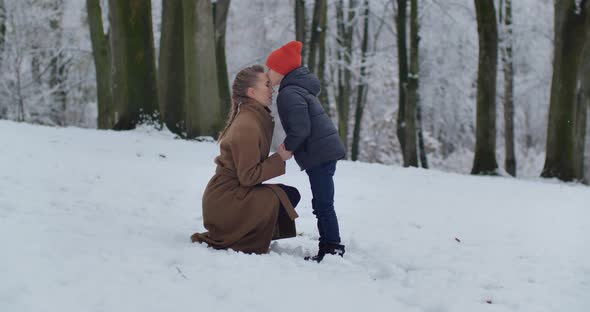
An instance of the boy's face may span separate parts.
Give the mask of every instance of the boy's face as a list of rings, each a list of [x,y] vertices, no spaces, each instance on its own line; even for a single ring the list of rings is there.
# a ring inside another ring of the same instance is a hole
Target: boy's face
[[[270,81],[272,86],[276,86],[279,85],[283,78],[285,76],[271,69],[269,69],[267,73],[267,75]]]

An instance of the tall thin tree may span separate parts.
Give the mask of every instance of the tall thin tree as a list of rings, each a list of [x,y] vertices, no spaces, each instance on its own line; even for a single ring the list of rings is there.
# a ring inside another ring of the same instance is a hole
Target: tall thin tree
[[[5,47],[6,25],[6,8],[4,2],[4,0],[0,0],[0,66],[3,58],[3,54]]]
[[[326,55],[327,51],[326,47],[327,19],[327,9],[328,5],[326,4],[322,6],[322,12],[320,20],[320,26],[321,30],[319,38],[319,51],[318,62],[317,75],[320,80],[321,84],[321,92],[319,96],[321,102],[325,111],[329,116],[330,112],[330,104],[328,94],[328,84],[326,80]],[[324,0],[315,0],[318,1],[326,1]]]
[[[31,46],[31,69],[32,79],[37,88],[41,87],[42,81],[41,77],[42,75],[42,60],[46,58],[46,49],[42,49],[39,41],[35,40]],[[46,4],[38,0],[33,0],[28,3],[34,7],[39,8],[43,11],[46,9],[42,7]]]
[[[419,52],[420,34],[419,11],[419,5],[418,0],[411,0],[410,25],[410,67],[411,77],[409,77],[409,95],[408,93],[409,100],[415,102],[416,120],[416,128],[418,140],[418,151],[420,162],[420,166],[423,168],[428,168],[428,161],[424,142],[422,122],[422,118],[421,105],[419,93]]]
[[[184,38],[183,17],[182,2],[178,1],[162,0],[162,26],[160,42],[158,80],[160,109],[162,119],[169,130],[179,135],[184,136],[184,122],[185,112],[184,108],[185,76],[184,47]]]
[[[55,123],[61,126],[65,126],[67,122],[67,117],[66,113],[67,109],[67,94],[65,85],[67,77],[67,62],[64,51],[61,47],[57,47],[52,53],[50,60],[50,72],[49,85],[52,91],[52,96],[55,103],[50,114]],[[62,46],[63,36],[63,31],[62,22],[64,10],[64,4],[63,0],[53,0],[47,4],[51,14],[49,22],[51,31],[55,36],[55,41],[58,46]]]
[[[350,100],[352,92],[351,83],[352,74],[351,71],[353,47],[354,22],[356,14],[357,1],[353,0],[349,0],[347,8],[345,8],[343,0],[337,2],[336,12],[337,18],[337,41],[338,45],[337,49],[338,77],[336,98],[338,115],[338,128],[340,137],[347,151],[349,146],[348,142],[350,107],[351,103]]]
[[[321,33],[326,30],[321,27],[322,21],[323,13],[327,4],[327,0],[316,0],[314,6],[312,21],[311,26],[311,37],[309,43],[309,49],[307,65],[310,70],[315,73],[318,73],[317,62],[320,44]]]
[[[97,94],[98,109],[97,126],[100,129],[110,129],[114,126],[115,120],[115,111],[112,98],[111,79],[111,68],[108,36],[104,32],[104,28],[102,20],[102,12],[99,0],[87,0],[86,2],[91,41],[95,67]]]
[[[585,160],[586,138],[589,134],[587,132],[590,104],[590,56],[590,30],[586,30],[586,38],[581,55],[582,57],[580,65],[578,68],[578,87],[576,91],[575,116],[575,139],[576,145],[574,153],[575,157],[574,163],[575,171],[575,179],[578,181],[584,181],[587,168],[584,162]],[[587,16],[585,28],[590,29],[590,11],[586,11]]]
[[[221,127],[221,101],[219,97],[214,31],[211,2],[203,1],[183,0],[184,46],[185,72],[185,102],[184,107],[186,114],[185,125],[188,138],[194,138],[200,136],[216,136]]]
[[[226,54],[226,36],[227,22],[231,1],[232,0],[218,0],[213,3],[214,13],[213,11],[215,35],[216,55],[216,59],[218,80],[219,94],[221,102],[221,112],[222,116],[226,116],[229,112],[231,105],[231,96],[228,73]]]
[[[361,48],[361,64],[359,80],[359,85],[357,91],[357,95],[355,109],[355,118],[351,151],[351,158],[354,162],[358,159],[359,153],[360,138],[362,121],[364,110],[367,88],[367,75],[366,70],[368,49],[369,45],[369,16],[370,12],[369,1],[365,0],[364,3],[363,26],[363,30]]]
[[[492,175],[497,174],[497,164],[495,152],[496,144],[496,108],[495,104],[496,94],[496,83],[498,48],[498,33],[494,0],[474,0],[475,4],[478,34],[479,50],[479,57],[477,85],[476,139],[474,162],[471,174],[487,174]]]
[[[306,23],[305,4],[305,0],[295,0],[294,10],[295,24],[295,34],[296,40],[305,43],[306,33]],[[307,59],[305,54],[306,46],[304,46],[302,50],[302,61]]]
[[[512,0],[500,0],[499,11],[499,19],[502,31],[501,46],[501,50],[504,79],[504,96],[503,101],[504,105],[505,143],[505,169],[511,176],[516,176],[516,163],[514,135],[514,71],[512,45]]]
[[[397,127],[397,135],[402,151],[402,155],[406,155],[405,149],[406,149],[405,139],[406,137],[405,133],[406,129],[405,118],[405,114],[407,99],[406,100],[408,70],[407,55],[407,45],[406,41],[407,29],[406,21],[407,11],[407,0],[397,0],[396,28],[397,34],[398,70],[398,104]],[[403,163],[406,164],[405,158]]]
[[[407,100],[405,109],[404,120],[405,147],[404,152],[404,166],[418,167],[417,128],[417,108],[419,100],[418,90],[419,84],[418,35],[418,4],[417,0],[411,0],[410,19],[410,47],[409,74],[407,78],[407,92],[406,96]]]

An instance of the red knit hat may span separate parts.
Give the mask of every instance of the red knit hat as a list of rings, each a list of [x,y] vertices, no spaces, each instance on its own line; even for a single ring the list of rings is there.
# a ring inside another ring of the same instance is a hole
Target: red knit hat
[[[301,53],[303,44],[298,41],[291,41],[278,49],[272,52],[269,56],[266,62],[267,67],[283,75],[286,75],[293,70],[301,66]]]

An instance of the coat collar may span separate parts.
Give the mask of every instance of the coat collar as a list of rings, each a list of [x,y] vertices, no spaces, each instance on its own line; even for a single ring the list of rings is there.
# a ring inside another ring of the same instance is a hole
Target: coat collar
[[[270,131],[271,135],[274,129],[274,118],[271,114],[271,110],[269,108],[264,106],[256,101],[252,99],[248,99],[243,101],[240,105],[240,110],[249,111],[253,113],[260,124],[263,128],[266,133]]]
[[[240,106],[240,110],[242,109],[246,109],[254,112],[258,115],[264,118],[269,118],[272,120],[271,110],[267,107],[263,105],[252,99],[248,99],[241,102]]]

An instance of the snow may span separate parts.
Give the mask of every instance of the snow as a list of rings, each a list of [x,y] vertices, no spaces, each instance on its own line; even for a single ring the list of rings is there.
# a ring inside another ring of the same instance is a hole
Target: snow
[[[0,260],[0,311],[285,311],[588,311],[590,307],[590,189],[584,186],[537,179],[522,180],[500,177],[481,177],[354,162],[339,162],[336,174],[336,207],[347,252],[343,258],[328,257],[320,264],[305,262],[302,257],[315,251],[317,237],[307,176],[290,160],[287,174],[275,180],[296,186],[302,193],[297,224],[300,237],[273,243],[270,254],[259,256],[211,249],[188,242],[191,233],[203,230],[200,202],[203,190],[214,170],[213,158],[217,155],[217,144],[177,141],[171,133],[142,129],[131,132],[120,132],[34,126],[0,120],[0,245],[3,251]]]

